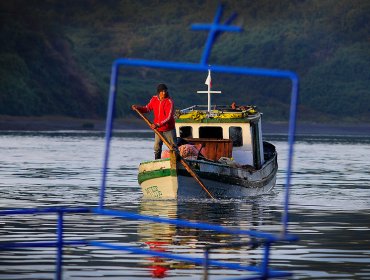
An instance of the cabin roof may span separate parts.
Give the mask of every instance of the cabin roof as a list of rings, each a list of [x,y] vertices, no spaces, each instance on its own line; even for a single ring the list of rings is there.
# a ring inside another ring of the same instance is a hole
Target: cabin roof
[[[209,113],[206,105],[195,105],[188,108],[181,110],[177,110],[175,115],[176,123],[244,123],[254,121],[260,118],[261,114],[255,106],[246,105],[233,108],[231,106],[219,105],[212,105],[212,109]]]

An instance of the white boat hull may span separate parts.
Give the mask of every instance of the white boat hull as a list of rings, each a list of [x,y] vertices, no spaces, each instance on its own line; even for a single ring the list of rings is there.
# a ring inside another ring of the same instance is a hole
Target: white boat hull
[[[200,160],[188,160],[188,163],[200,178],[210,193],[216,198],[242,198],[260,195],[268,193],[274,188],[276,182],[277,164],[276,153],[271,159],[267,160],[260,170],[255,170]],[[210,198],[198,183],[185,169],[181,164],[173,159],[163,159],[159,160],[146,162],[141,163],[139,169],[139,182],[141,186],[144,198],[155,199],[165,199]]]

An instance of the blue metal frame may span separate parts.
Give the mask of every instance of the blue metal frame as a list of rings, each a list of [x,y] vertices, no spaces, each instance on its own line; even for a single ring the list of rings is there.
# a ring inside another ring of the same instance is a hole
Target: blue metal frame
[[[57,218],[56,241],[36,242],[19,242],[13,243],[9,242],[0,244],[0,250],[30,247],[57,247],[56,262],[56,270],[55,279],[62,280],[63,246],[93,245],[99,247],[167,258],[204,265],[207,270],[209,265],[233,269],[251,271],[257,273],[257,276],[252,276],[242,279],[262,279],[291,276],[291,273],[269,269],[269,260],[271,245],[278,242],[293,242],[298,238],[288,233],[289,213],[289,197],[295,133],[299,80],[295,73],[288,71],[242,67],[234,67],[218,65],[207,66],[208,60],[213,43],[219,34],[226,31],[233,32],[240,32],[242,28],[229,25],[237,14],[233,14],[224,24],[219,24],[224,6],[220,5],[217,10],[215,18],[212,24],[196,24],[192,25],[193,30],[209,30],[208,38],[199,64],[164,61],[157,61],[125,58],[114,61],[112,68],[106,124],[105,150],[103,162],[101,186],[97,208],[76,208],[54,207],[39,209],[17,209],[0,211],[0,215],[37,214],[56,213]],[[242,75],[249,75],[288,79],[292,82],[289,124],[287,174],[285,183],[284,208],[282,219],[282,234],[277,235],[249,230],[235,230],[220,226],[175,219],[169,219],[143,215],[122,211],[104,209],[104,202],[111,142],[114,116],[114,110],[117,88],[119,66],[145,67],[200,72],[205,72],[209,70],[215,72]],[[245,266],[233,263],[226,263],[208,259],[210,247],[205,249],[205,258],[196,258],[183,256],[133,247],[88,240],[74,240],[64,241],[63,236],[65,214],[88,213],[98,215],[106,215],[126,219],[143,220],[149,222],[173,224],[178,226],[217,231],[231,234],[246,235],[259,239],[258,244],[264,244],[264,254],[261,266]]]
[[[183,70],[190,71],[205,72],[209,69],[213,72],[244,75],[264,76],[267,77],[289,79],[291,82],[291,99],[289,125],[288,146],[289,144],[287,167],[287,173],[285,185],[285,192],[284,213],[282,218],[283,230],[283,234],[287,234],[289,218],[288,212],[289,208],[289,198],[291,175],[293,152],[293,147],[295,138],[296,118],[298,95],[298,91],[299,81],[298,77],[294,72],[268,69],[241,67],[235,67],[225,66],[188,63],[134,59],[121,58],[115,61],[112,66],[111,83],[109,97],[109,106],[107,115],[105,153],[103,167],[102,187],[100,193],[99,209],[104,207],[104,196],[107,178],[107,171],[109,158],[110,142],[112,134],[114,110],[117,88],[118,72],[120,66],[131,66],[138,67],[157,68],[175,70]]]
[[[0,216],[5,215],[32,214],[45,214],[56,213],[58,222],[57,225],[57,237],[56,241],[52,241],[42,242],[38,241],[32,242],[14,242],[0,243],[0,250],[7,250],[19,248],[36,247],[57,247],[56,262],[56,270],[55,279],[62,280],[63,251],[63,247],[68,246],[85,246],[89,245],[104,248],[130,252],[138,254],[155,256],[170,259],[194,263],[199,265],[223,267],[228,269],[243,270],[257,273],[261,275],[262,279],[291,276],[292,273],[282,271],[268,268],[269,263],[270,247],[272,243],[291,242],[297,241],[297,237],[293,235],[280,236],[268,233],[249,230],[241,230],[203,223],[191,222],[185,220],[164,218],[137,214],[125,211],[111,210],[98,208],[73,208],[53,207],[55,208],[33,209],[22,209],[6,210],[0,211]],[[73,214],[76,213],[87,213],[126,219],[137,220],[141,220],[149,222],[171,224],[182,227],[210,230],[217,232],[239,235],[243,235],[261,239],[254,243],[265,244],[264,255],[261,267],[255,266],[249,266],[226,262],[222,262],[214,260],[209,260],[206,249],[204,258],[197,258],[174,254],[143,249],[136,247],[120,245],[92,240],[74,240],[64,241],[63,236],[64,227],[63,222],[63,216],[66,214]],[[243,278],[246,279],[255,279],[253,275],[253,278]]]

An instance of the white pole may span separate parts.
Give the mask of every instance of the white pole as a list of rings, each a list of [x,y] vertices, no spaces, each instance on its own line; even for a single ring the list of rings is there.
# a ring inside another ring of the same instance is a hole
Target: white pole
[[[208,84],[208,113],[210,113],[211,107],[211,93],[210,84]]]
[[[211,93],[221,93],[221,91],[211,91],[211,72],[212,71],[208,70],[208,75],[206,80],[205,83],[206,84],[208,85],[208,90],[206,91],[196,91],[199,93],[207,93],[208,95],[208,112],[210,115],[211,109]]]

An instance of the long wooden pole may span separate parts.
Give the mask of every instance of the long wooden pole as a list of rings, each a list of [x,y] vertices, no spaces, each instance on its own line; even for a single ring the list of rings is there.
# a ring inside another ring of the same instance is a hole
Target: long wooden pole
[[[178,152],[165,138],[161,133],[159,133],[157,129],[155,129],[151,128],[165,144],[171,151],[174,151],[180,160],[181,163],[189,173],[199,184],[208,195],[210,197],[213,199],[215,198],[212,195],[208,190],[199,177],[192,169],[189,165],[181,156]],[[151,123],[137,108],[133,108],[133,110],[137,112],[142,119],[147,123],[149,127],[151,127]]]

